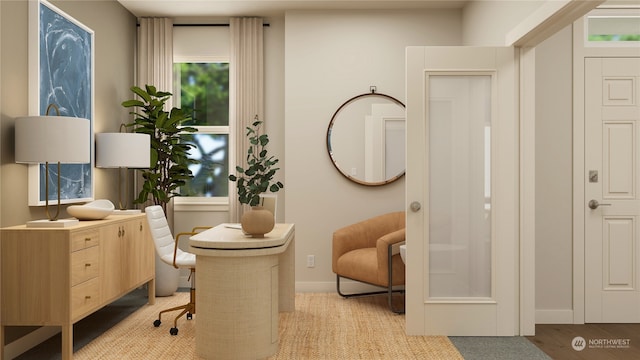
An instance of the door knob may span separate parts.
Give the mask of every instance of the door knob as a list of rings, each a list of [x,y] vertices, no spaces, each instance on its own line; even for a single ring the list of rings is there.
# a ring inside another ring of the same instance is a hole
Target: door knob
[[[411,211],[416,212],[420,210],[421,209],[421,205],[420,202],[416,201],[413,201],[410,205],[410,207]]]
[[[590,209],[594,210],[598,208],[600,206],[611,206],[611,204],[599,203],[597,200],[593,199],[589,201],[588,206]]]

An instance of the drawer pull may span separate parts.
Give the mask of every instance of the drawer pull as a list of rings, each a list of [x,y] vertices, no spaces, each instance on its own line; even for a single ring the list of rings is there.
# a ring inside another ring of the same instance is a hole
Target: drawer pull
[[[87,263],[86,262],[85,267],[90,267],[91,265],[91,263]]]
[[[91,296],[90,295],[86,295],[85,298],[87,300],[91,299]]]
[[[91,237],[87,237],[84,239],[86,242],[91,241]]]
[[[143,227],[142,223],[140,223],[140,226],[139,229],[141,233],[143,231]]]

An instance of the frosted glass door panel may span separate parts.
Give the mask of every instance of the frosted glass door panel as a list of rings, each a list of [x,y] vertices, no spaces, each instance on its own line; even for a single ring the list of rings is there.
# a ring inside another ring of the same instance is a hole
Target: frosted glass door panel
[[[433,300],[457,298],[492,298],[491,275],[492,271],[491,252],[491,112],[492,104],[491,91],[492,77],[488,75],[438,75],[429,77],[429,215],[429,298]]]

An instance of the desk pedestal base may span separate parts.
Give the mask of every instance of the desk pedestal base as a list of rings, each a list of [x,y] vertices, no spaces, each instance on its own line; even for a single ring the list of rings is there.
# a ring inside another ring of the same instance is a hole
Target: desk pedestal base
[[[209,359],[259,359],[268,357],[276,353],[279,339],[278,318],[279,307],[278,290],[279,267],[278,254],[263,256],[241,256],[235,257],[197,256],[196,287],[196,302],[197,306],[196,323],[196,351],[199,356]]]

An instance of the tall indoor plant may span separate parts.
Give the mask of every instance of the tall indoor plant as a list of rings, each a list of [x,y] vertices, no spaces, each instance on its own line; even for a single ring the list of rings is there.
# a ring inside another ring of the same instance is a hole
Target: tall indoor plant
[[[135,133],[150,134],[150,168],[141,170],[144,183],[135,203],[144,204],[151,198],[153,204],[162,206],[163,210],[167,214],[167,203],[174,197],[180,195],[179,187],[184,185],[188,179],[193,177],[188,165],[195,162],[188,158],[188,152],[192,145],[180,141],[180,133],[189,132],[196,132],[195,128],[180,126],[191,118],[180,109],[175,107],[168,111],[164,110],[165,105],[172,95],[168,92],[158,91],[155,86],[146,85],[145,89],[135,86],[130,88],[137,98],[122,102],[122,106],[135,109],[129,113],[134,115],[134,122],[125,125],[132,128]],[[156,253],[155,265],[156,271],[156,296],[170,296],[177,290],[179,281],[179,270],[163,262]]]
[[[192,145],[180,141],[180,133],[194,132],[198,130],[191,127],[182,127],[181,125],[192,118],[179,108],[174,107],[169,111],[164,110],[165,104],[173,94],[168,92],[158,91],[155,86],[146,85],[145,89],[135,86],[131,87],[131,91],[140,98],[123,101],[122,106],[129,108],[138,108],[130,113],[135,116],[133,123],[127,124],[134,132],[139,133],[149,134],[151,138],[151,165],[149,169],[142,170],[143,186],[135,202],[141,204],[147,202],[150,198],[155,205],[161,205],[166,213],[166,204],[174,197],[180,195],[179,188],[194,176],[188,166],[196,162],[188,157],[188,153]]]
[[[246,135],[249,141],[249,145],[246,159],[247,163],[247,167],[236,166],[236,170],[237,174],[229,174],[229,180],[237,183],[238,200],[242,204],[250,205],[253,209],[244,213],[241,220],[242,227],[245,233],[255,236],[262,236],[273,229],[274,223],[274,215],[261,207],[259,195],[268,191],[275,193],[284,187],[282,182],[274,180],[274,177],[279,168],[274,166],[280,161],[274,155],[268,155],[266,147],[269,142],[268,135],[260,132],[262,123],[256,114],[253,124],[246,128]],[[255,219],[260,216],[259,220]],[[265,215],[263,211],[267,211]]]

